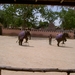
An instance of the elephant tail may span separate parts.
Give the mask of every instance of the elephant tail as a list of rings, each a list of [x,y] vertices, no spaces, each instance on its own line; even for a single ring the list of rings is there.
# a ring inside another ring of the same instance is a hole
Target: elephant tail
[[[16,41],[16,42],[17,43],[19,40]]]
[[[19,37],[20,39],[19,35],[18,38],[16,42],[16,43],[19,42]]]

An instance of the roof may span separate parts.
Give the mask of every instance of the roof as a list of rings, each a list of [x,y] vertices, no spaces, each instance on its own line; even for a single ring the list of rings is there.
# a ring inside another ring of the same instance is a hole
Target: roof
[[[56,26],[51,22],[47,28],[47,30],[55,30],[56,28]]]
[[[71,6],[75,6],[75,0],[0,0],[0,3],[15,3],[15,4],[19,3],[20,5],[20,3],[25,4],[32,4],[30,3],[35,4],[41,4],[54,5],[60,5]]]

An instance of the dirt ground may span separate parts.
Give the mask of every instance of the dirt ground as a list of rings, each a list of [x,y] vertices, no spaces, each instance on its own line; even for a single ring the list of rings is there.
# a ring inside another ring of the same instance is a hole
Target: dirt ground
[[[60,44],[60,47],[57,47],[56,43],[57,45],[57,43],[55,39],[52,40],[52,45],[49,45],[49,41],[48,38],[33,38],[33,36],[31,40],[29,40],[29,43],[24,43],[23,41],[23,46],[19,46],[17,42],[16,44],[17,38],[16,36],[10,37],[12,36],[0,36],[0,66],[7,66],[23,68],[52,68],[67,69],[75,69],[75,40],[73,39],[68,39],[68,41],[63,45],[64,44]],[[2,75],[67,75],[67,73],[51,72],[42,73],[38,72],[21,72],[17,71],[19,72],[12,71],[2,70]],[[75,75],[75,73],[73,74],[69,74],[71,75]]]

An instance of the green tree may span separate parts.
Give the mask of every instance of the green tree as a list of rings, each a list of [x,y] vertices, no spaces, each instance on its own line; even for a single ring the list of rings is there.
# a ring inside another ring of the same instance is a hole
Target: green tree
[[[65,29],[70,29],[75,28],[75,10],[71,8],[66,9],[62,8],[61,12],[59,12],[60,21],[62,22],[61,25],[62,28]]]
[[[2,10],[0,10],[0,23],[3,24],[4,27],[7,27],[7,23],[5,19],[4,11]]]
[[[16,8],[17,8],[17,11],[16,12],[18,13],[22,20],[23,21],[22,26],[25,27],[31,27],[29,28],[34,27],[35,27],[35,26],[37,23],[37,17],[35,17],[35,14],[39,13],[39,6],[41,9],[41,5],[33,5],[29,4],[31,5],[25,4],[18,4]]]
[[[9,27],[10,23],[14,28],[15,22],[14,20],[16,13],[15,11],[17,10],[13,7],[13,4],[4,4],[3,6],[4,16],[6,23],[7,27]]]
[[[41,8],[45,6],[43,5],[39,5],[25,4],[4,4],[3,8],[4,7],[6,22],[7,20],[7,24],[12,24],[14,27],[16,23],[17,24],[20,26],[21,23],[22,27],[35,27],[35,26],[37,23],[37,15],[35,18],[35,14],[39,13],[39,9],[43,9]],[[20,21],[19,22],[19,23],[16,22]]]

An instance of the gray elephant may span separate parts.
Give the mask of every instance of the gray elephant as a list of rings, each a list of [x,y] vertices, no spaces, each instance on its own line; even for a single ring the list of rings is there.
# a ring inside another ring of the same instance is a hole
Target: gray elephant
[[[22,45],[23,40],[25,39],[27,44],[28,41],[28,38],[29,36],[31,40],[31,34],[29,30],[25,30],[21,31],[18,35],[19,45]]]
[[[70,37],[68,33],[60,33],[62,34],[58,34],[56,37],[57,42],[57,46],[59,46],[59,45],[62,40],[63,45],[64,43],[64,42],[68,41],[67,40],[66,38],[70,38]]]

